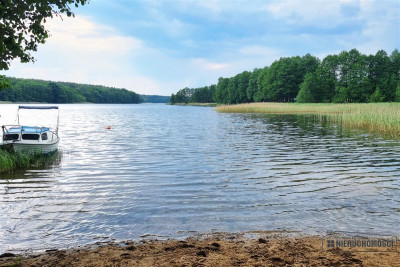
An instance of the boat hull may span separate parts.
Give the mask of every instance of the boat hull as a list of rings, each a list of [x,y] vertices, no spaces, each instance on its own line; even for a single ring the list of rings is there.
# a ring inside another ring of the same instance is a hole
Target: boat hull
[[[53,143],[39,144],[30,144],[18,142],[19,143],[13,143],[12,146],[13,151],[17,153],[50,153],[55,151],[58,150],[58,139],[57,141]]]

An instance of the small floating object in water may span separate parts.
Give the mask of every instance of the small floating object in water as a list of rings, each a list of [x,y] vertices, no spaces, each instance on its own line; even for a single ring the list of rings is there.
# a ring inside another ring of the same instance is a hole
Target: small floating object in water
[[[109,130],[111,129],[111,126],[107,126],[106,129]]]

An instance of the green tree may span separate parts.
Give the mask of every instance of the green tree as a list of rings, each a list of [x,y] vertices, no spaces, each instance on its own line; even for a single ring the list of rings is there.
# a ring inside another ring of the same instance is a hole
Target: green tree
[[[176,103],[175,99],[175,95],[173,94],[171,94],[170,100],[170,104],[174,105]]]
[[[186,87],[186,88],[180,90],[175,94],[174,99],[174,103],[188,103],[192,95],[192,90]]]
[[[262,100],[285,102],[294,101],[300,89],[300,84],[303,82],[304,76],[307,72],[313,72],[318,65],[318,60],[308,55],[302,58],[298,56],[289,58],[282,58],[272,63],[262,81]]]
[[[228,84],[230,79],[229,78],[225,78],[221,77],[218,80],[217,87],[216,87],[214,99],[218,103],[228,104],[229,102]]]
[[[391,65],[392,65],[391,69],[392,73],[393,73],[398,77],[396,78],[400,79],[400,52],[396,49],[391,53],[390,57]]]
[[[257,69],[256,67],[250,75],[247,88],[246,89],[247,98],[249,102],[253,102],[255,101],[255,97],[257,93],[258,89],[258,77],[260,74],[262,70],[263,69]]]
[[[233,77],[229,78],[229,80],[226,90],[227,88],[228,95],[227,104],[237,104],[239,100],[239,94],[237,90],[238,86],[237,85],[238,76]]]
[[[396,99],[394,99],[398,102],[400,102],[400,53],[396,48],[391,54],[390,57],[391,65],[392,81],[393,85],[394,83],[395,91],[395,95]]]
[[[170,102],[170,96],[152,95],[140,95],[140,102],[143,103],[166,103]]]
[[[44,24],[48,18],[52,18],[55,16],[59,16],[64,13],[69,17],[74,15],[71,10],[70,5],[75,5],[77,8],[79,4],[84,5],[88,0],[44,0],[40,1],[24,0],[0,0],[0,70],[7,70],[10,64],[13,59],[18,58],[23,62],[33,61],[34,59],[30,52],[37,51],[37,47],[39,43],[44,43],[49,36],[49,32],[45,29]]]
[[[302,73],[304,73],[304,75],[308,73],[312,73],[317,69],[320,64],[321,63],[319,59],[309,54],[307,54],[301,58],[301,65]]]
[[[400,101],[400,52],[395,49],[389,57],[385,51],[381,50],[374,55],[365,55],[353,48],[348,52],[344,51],[337,55],[328,55],[322,61],[308,54],[302,57],[282,58],[272,63],[270,67],[266,67],[249,72],[245,71],[230,78],[219,78],[218,83],[214,91],[214,101],[218,103],[232,104],[256,101],[273,101],[284,102],[297,100],[299,102],[363,102]],[[207,87],[191,89],[191,101],[197,101],[207,94]]]
[[[389,57],[385,51],[379,50],[375,55],[371,55],[367,57],[368,59],[367,64],[368,62],[368,76],[370,84],[370,88],[369,93],[371,94],[379,88],[381,94],[385,101],[395,101],[395,95],[396,85],[394,81],[395,77],[391,77],[395,74],[391,72],[392,68],[392,63]]]
[[[260,76],[259,87],[259,91],[257,97],[257,101],[275,101],[276,96],[278,88],[281,86],[280,81],[278,77],[278,73],[280,68],[281,61],[280,60],[278,61],[274,61],[268,69],[264,69]]]
[[[209,86],[209,93],[210,103],[213,102],[215,103],[216,102],[215,98],[216,88],[217,87],[214,83],[213,85]]]
[[[69,17],[74,15],[71,10],[70,5],[79,6],[79,4],[83,5],[89,0],[43,0],[39,1],[27,0],[0,0],[0,70],[6,70],[9,68],[11,61],[18,58],[23,63],[34,61],[34,57],[29,52],[36,51],[39,43],[44,43],[49,36],[49,31],[45,29],[44,24],[48,18],[65,14]],[[0,76],[0,90],[8,88],[10,84],[5,80],[5,76]]]
[[[334,58],[331,58],[331,56],[326,57],[314,72],[310,72],[305,75],[304,80],[300,86],[300,90],[297,96],[297,101],[306,103],[307,102],[315,102],[319,103],[324,102],[331,102],[335,91],[335,69]]]
[[[316,92],[319,85],[314,73],[309,73],[308,74],[307,73],[303,82],[300,86],[300,89],[298,94],[296,98],[298,103],[309,103],[318,102],[316,98],[317,92]]]
[[[5,77],[7,76],[1,75],[0,76],[0,92],[3,89],[9,88],[11,86],[11,82]]]
[[[247,71],[243,71],[245,72],[240,73],[237,78],[237,92],[238,96],[237,99],[237,103],[244,103],[249,102],[247,95],[247,89],[251,73]]]
[[[335,98],[336,102],[368,102],[370,97],[373,92],[370,85],[370,80],[368,77],[368,70],[367,57],[355,49],[353,49],[348,52],[344,51],[339,54],[336,92]]]
[[[8,78],[11,83],[11,87],[6,90],[0,91],[0,101],[27,102],[67,103],[91,102],[94,103],[139,103],[140,99],[139,95],[125,89],[119,89],[101,86],[81,84],[57,82],[51,82],[39,80],[27,79]]]
[[[378,86],[375,91],[371,96],[370,98],[370,102],[383,102],[384,100],[384,96],[382,95],[380,90]]]
[[[194,89],[191,97],[189,101],[189,102],[194,103],[204,103],[213,102],[211,93],[210,95],[209,87],[207,86],[203,87]]]
[[[266,97],[266,95],[264,94],[266,91],[266,84],[264,81],[266,78],[268,71],[269,66],[268,68],[267,66],[263,68],[258,75],[257,80],[257,91],[255,95],[254,96],[254,100],[255,102],[259,102],[267,100]]]
[[[396,88],[396,102],[400,102],[400,84],[399,82]]]

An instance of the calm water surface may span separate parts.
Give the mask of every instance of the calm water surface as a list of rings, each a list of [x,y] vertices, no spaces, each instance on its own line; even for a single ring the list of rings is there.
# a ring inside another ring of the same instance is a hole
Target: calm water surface
[[[218,114],[212,108],[171,106],[155,104],[136,105],[60,105],[61,160],[47,169],[33,169],[0,176],[0,253],[9,250],[63,248],[113,239],[120,240],[137,239],[144,235],[153,235],[159,238],[181,238],[197,232],[269,230],[296,230],[311,234],[329,231],[346,231],[398,235],[400,216],[400,142],[343,130],[333,125],[324,125],[304,116],[233,114]],[[17,105],[0,105],[1,121],[15,114]]]

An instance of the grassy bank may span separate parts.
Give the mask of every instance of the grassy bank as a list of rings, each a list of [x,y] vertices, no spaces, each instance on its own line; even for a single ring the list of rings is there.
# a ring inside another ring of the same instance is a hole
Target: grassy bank
[[[14,171],[18,169],[24,169],[34,167],[39,167],[46,166],[54,162],[54,161],[58,156],[58,152],[53,153],[49,154],[36,154],[16,153],[12,153],[5,150],[0,150],[0,173],[8,173]]]
[[[236,113],[255,113],[278,114],[312,114],[324,118],[333,123],[339,123],[346,127],[364,129],[368,131],[382,134],[386,136],[395,137],[400,137],[400,103],[370,103],[348,104],[310,104],[288,103],[251,103],[249,104],[227,105],[216,107],[217,112]]]

